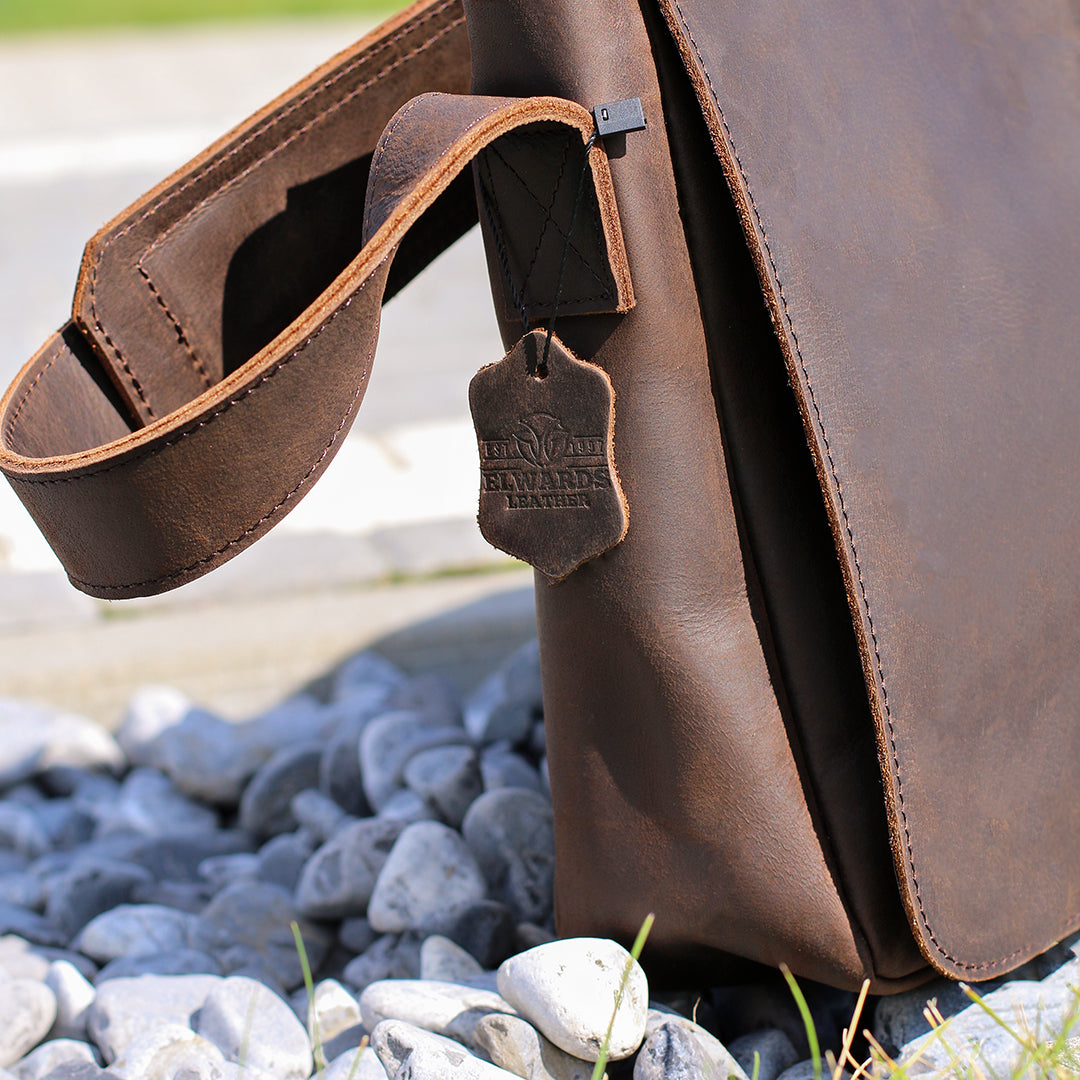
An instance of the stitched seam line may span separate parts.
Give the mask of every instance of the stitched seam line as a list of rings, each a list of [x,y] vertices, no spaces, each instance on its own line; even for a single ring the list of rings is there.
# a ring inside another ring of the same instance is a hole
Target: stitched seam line
[[[212,387],[213,383],[201,361],[194,351],[180,323],[155,285],[146,269],[140,264],[135,268],[142,277],[158,305],[162,309],[173,328],[181,345],[203,383],[208,388]]]
[[[458,0],[447,0],[441,5],[355,60],[345,68],[331,75],[281,112],[270,117],[221,157],[212,158],[178,188],[169,192],[104,244],[93,265],[89,290],[91,312],[95,325],[130,381],[132,387],[143,402],[150,417],[156,418],[139,381],[119,349],[106,332],[98,315],[96,290],[99,269],[107,250],[145,220],[172,201],[214,169],[219,168],[227,161],[334,84],[371,60],[455,4]],[[202,200],[171,226],[147,248],[139,262],[162,243],[168,235],[211,201],[220,197],[233,186],[328,116],[345,105],[398,67],[412,59],[462,23],[465,18],[459,17],[403,56],[315,116],[290,136]]]
[[[784,317],[807,388],[837,494],[837,498],[858,578],[860,592],[873,647],[877,674],[882,693],[882,699],[896,779],[898,806],[905,837],[905,849],[923,926],[940,955],[966,971],[980,971],[1006,963],[1035,947],[1030,943],[999,959],[972,964],[951,955],[936,937],[929,921],[922,898],[911,840],[911,834],[905,808],[895,728],[889,704],[881,656],[851,525],[835,463],[822,416],[806,366],[760,212],[755,201],[731,131],[728,125],[713,82],[679,1],[672,0],[707,84],[749,200],[782,306]]]
[[[549,203],[544,212],[545,216],[540,229],[535,248],[530,260],[523,279],[520,292],[523,298],[527,293],[528,285],[533,271],[535,267],[549,226],[553,223],[555,202],[557,200],[569,155],[573,133],[570,133],[564,144],[563,154]],[[506,161],[499,155],[501,160]]]
[[[311,334],[291,352],[273,365],[250,385],[203,417],[197,423],[172,437],[147,447],[140,453],[92,470],[81,471],[69,477],[9,477],[12,483],[44,486],[68,483],[76,483],[123,468],[134,466],[181,442],[246,399],[298,357],[321,335],[367,286],[371,279],[380,267],[385,264],[387,256],[373,270],[364,283]],[[151,582],[139,582],[126,587],[147,584]]]
[[[32,392],[50,368],[56,364],[62,354],[62,349],[58,349],[56,353],[35,377],[27,388],[13,412],[8,421],[7,432],[9,440],[14,438],[15,430],[17,421]]]
[[[610,295],[610,290],[606,283],[593,267],[590,261],[566,235],[560,227],[558,222],[551,218],[552,223],[561,238],[568,244],[570,249],[578,258],[584,267],[593,277],[604,291],[604,295]],[[543,212],[547,213],[543,204],[520,174],[505,158],[493,144],[489,149],[502,163],[506,168],[519,182],[530,197]],[[596,224],[594,215],[593,225],[595,230]]]
[[[158,585],[183,576],[213,560],[231,548],[240,544],[288,503],[314,474],[340,435],[360,396],[363,384],[359,383],[338,426],[309,470],[268,512],[233,539],[206,556],[172,573],[155,578],[118,586],[105,586],[72,578],[74,584],[87,586],[99,592],[117,592],[153,585]],[[243,393],[225,403],[222,407],[209,415],[195,427],[190,429],[171,442],[163,444],[160,449],[180,441],[247,398],[257,387],[271,378],[289,362],[297,357],[322,334],[368,285],[370,276],[319,328],[290,354]],[[367,359],[370,363],[373,351],[369,348]],[[385,265],[386,258],[378,266]],[[152,455],[144,455],[139,460]]]

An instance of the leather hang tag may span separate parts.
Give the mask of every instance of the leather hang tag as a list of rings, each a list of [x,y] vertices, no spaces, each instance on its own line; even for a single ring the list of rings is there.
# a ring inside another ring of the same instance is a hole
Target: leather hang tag
[[[578,359],[553,335],[544,360],[547,333],[539,329],[527,333],[501,361],[479,370],[470,384],[469,397],[480,453],[481,485],[478,519],[482,534],[492,545],[527,562],[555,581],[563,579],[580,565],[619,544],[628,530],[628,507],[617,476],[613,456],[614,390],[606,373],[596,365]]]

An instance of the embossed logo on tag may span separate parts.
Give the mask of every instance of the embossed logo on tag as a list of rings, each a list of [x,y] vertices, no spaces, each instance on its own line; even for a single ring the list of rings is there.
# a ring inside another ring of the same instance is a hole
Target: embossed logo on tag
[[[538,330],[525,335],[503,360],[479,371],[470,384],[470,403],[477,432],[481,470],[479,524],[489,543],[524,560],[557,581],[588,560],[618,544],[628,529],[628,511],[613,462],[614,391],[604,370],[578,359],[554,336],[543,367],[546,333]]]

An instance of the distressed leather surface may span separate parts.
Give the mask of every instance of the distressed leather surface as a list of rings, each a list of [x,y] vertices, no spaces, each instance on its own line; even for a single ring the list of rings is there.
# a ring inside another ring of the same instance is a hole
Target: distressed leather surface
[[[749,236],[813,451],[847,585],[877,729],[898,876],[920,947],[938,969],[966,979],[986,978],[1016,966],[1080,924],[1080,854],[1076,773],[1080,752],[1080,253],[1080,11],[1067,3],[904,5],[866,3],[856,12],[814,3],[716,4],[698,0],[663,0]]]
[[[276,333],[271,310],[236,335],[254,354],[230,371],[221,366],[222,312],[229,304],[229,279],[248,244],[266,245],[260,230],[294,195],[289,138],[251,163],[245,156],[254,134],[305,105],[329,79],[318,73],[300,87],[131,208],[89,245],[75,304],[77,317],[93,292],[118,304],[96,335],[72,321],[31,360],[0,403],[0,466],[56,551],[74,584],[93,595],[115,598],[165,591],[201,575],[254,542],[294,506],[334,457],[364,394],[378,333],[379,311],[395,256],[407,244],[406,263],[413,274],[476,220],[459,197],[469,180],[463,171],[488,146],[514,161],[514,149],[498,141],[518,129],[539,125],[546,136],[585,143],[592,131],[592,116],[570,102],[549,98],[513,100],[430,93],[410,101],[362,161],[371,168],[365,210],[348,262],[323,287],[280,260],[291,255],[286,242],[260,280],[279,275],[317,293]],[[626,310],[633,300],[605,155],[596,147],[590,151],[585,220],[595,226],[575,233],[581,264],[607,285],[592,301],[592,310]],[[113,252],[139,235],[143,259],[161,255],[159,281],[187,282],[171,299],[171,311],[183,300],[204,315],[207,306],[217,311],[217,367],[207,361],[198,385],[190,380],[194,332],[179,334],[156,292],[138,288],[141,271]],[[405,21],[337,62],[347,70],[416,34],[422,43],[405,54],[426,67],[422,42],[441,42],[461,27],[461,10],[445,4],[421,4]],[[306,171],[330,177],[364,144],[342,147],[333,122],[319,144],[317,126],[307,131]],[[459,81],[467,65],[467,41],[457,37],[457,63],[448,71],[437,53],[431,58],[446,81]],[[388,108],[381,85],[366,78],[360,91],[376,90],[371,111]],[[172,342],[149,333],[140,342],[139,325],[172,326]],[[207,171],[217,185],[184,210]],[[528,193],[518,194],[522,217],[552,220],[528,206]],[[421,70],[404,81],[407,88],[441,76]],[[433,229],[425,230],[424,212],[437,203]],[[199,244],[185,240],[185,229],[199,234]],[[203,225],[221,215],[224,226]],[[321,253],[333,269],[335,253]],[[364,208],[359,190],[350,201]],[[318,116],[338,115],[329,105]]]

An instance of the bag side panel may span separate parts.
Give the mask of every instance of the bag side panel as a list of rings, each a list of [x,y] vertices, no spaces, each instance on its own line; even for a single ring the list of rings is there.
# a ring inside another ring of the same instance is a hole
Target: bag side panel
[[[638,307],[627,315],[559,319],[559,334],[578,355],[604,367],[616,387],[615,454],[630,506],[630,530],[624,542],[554,586],[538,579],[538,613],[557,845],[556,915],[561,933],[633,936],[648,910],[657,912],[651,957],[680,960],[716,981],[720,954],[750,957],[834,984],[856,986],[869,970],[869,957],[843,906],[810,813],[750,608],[691,266],[686,252],[650,45],[637,5],[619,0],[583,5],[474,0],[467,5],[475,93],[558,93],[590,106],[634,95],[643,99],[648,131],[630,134],[611,165]],[[520,321],[502,326],[508,344],[520,336]],[[497,260],[492,263],[496,292],[502,288]]]

